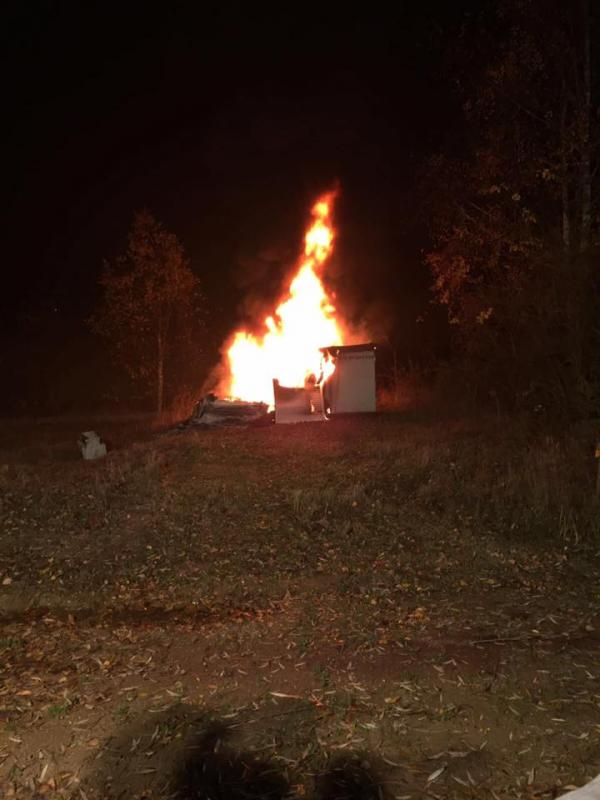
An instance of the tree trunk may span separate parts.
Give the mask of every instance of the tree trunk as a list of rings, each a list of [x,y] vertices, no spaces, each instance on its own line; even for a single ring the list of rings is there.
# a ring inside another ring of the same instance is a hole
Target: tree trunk
[[[560,130],[561,172],[561,194],[562,216],[562,235],[563,251],[567,260],[570,250],[570,244],[571,240],[570,229],[569,190],[569,172],[567,164],[566,150],[567,146],[566,119],[566,92],[563,84],[563,98],[561,111]]]
[[[156,385],[157,393],[157,415],[160,416],[163,410],[164,394],[164,344],[162,332],[159,328],[157,339],[157,381]]]
[[[563,250],[567,259],[570,251],[570,230],[569,207],[568,180],[564,175],[562,181],[561,193],[562,195],[562,228]]]
[[[592,193],[591,180],[591,137],[590,133],[591,113],[591,54],[590,31],[590,17],[589,0],[582,0],[583,52],[583,88],[582,127],[581,178],[581,217],[580,252],[585,252],[590,245]]]

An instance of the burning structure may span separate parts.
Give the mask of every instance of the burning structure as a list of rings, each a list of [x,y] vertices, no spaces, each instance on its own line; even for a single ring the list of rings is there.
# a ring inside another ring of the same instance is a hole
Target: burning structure
[[[226,376],[220,387],[219,395],[251,403],[263,403],[275,410],[275,422],[290,422],[326,419],[330,414],[375,411],[375,346],[356,343],[358,338],[337,311],[323,281],[324,270],[333,250],[335,234],[332,218],[335,191],[320,197],[311,209],[311,222],[305,234],[304,251],[286,292],[273,312],[263,320],[262,333],[254,334],[241,329],[234,333],[226,349]]]
[[[346,413],[369,412],[376,412],[375,358],[377,349],[372,343],[324,348],[328,356],[332,361],[335,368],[323,387],[324,407],[327,415]]]
[[[275,419],[276,423],[325,420],[335,414],[376,412],[375,357],[375,345],[369,344],[352,345],[322,348],[323,355],[330,367],[326,378],[322,374],[317,378],[312,375],[308,376],[303,387],[286,388],[280,385],[278,381],[274,380],[274,395]]]

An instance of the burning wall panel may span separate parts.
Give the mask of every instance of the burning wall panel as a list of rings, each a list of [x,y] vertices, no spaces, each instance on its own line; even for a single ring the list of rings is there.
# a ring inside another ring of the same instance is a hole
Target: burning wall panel
[[[273,380],[275,408],[275,423],[284,424],[300,422],[313,422],[322,421],[326,419],[322,411],[321,387],[295,387],[291,388],[280,386],[277,380]]]

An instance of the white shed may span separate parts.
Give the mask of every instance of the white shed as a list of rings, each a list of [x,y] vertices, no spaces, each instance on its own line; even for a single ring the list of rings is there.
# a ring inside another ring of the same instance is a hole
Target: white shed
[[[323,348],[323,352],[329,355],[335,363],[335,371],[328,379],[324,386],[324,398],[325,408],[328,415],[347,413],[376,412],[376,382],[375,375],[376,347],[372,344],[359,344],[361,345],[339,346]]]

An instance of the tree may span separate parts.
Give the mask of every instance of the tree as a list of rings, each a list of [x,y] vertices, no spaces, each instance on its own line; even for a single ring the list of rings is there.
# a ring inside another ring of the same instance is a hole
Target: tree
[[[191,343],[192,335],[201,323],[201,309],[202,299],[197,278],[193,274],[181,244],[175,235],[165,230],[162,224],[148,211],[135,213],[126,250],[113,264],[106,263],[100,280],[103,291],[103,302],[90,320],[91,328],[109,341],[119,362],[132,378],[154,389],[156,413],[162,413],[165,400],[165,382],[176,353]]]
[[[569,412],[600,396],[597,314],[600,292],[593,264],[598,238],[594,176],[597,142],[592,122],[593,84],[589,3],[564,4],[557,0],[504,0],[478,28],[465,30],[465,45],[473,50],[483,41],[476,70],[472,65],[456,78],[463,102],[467,140],[462,158],[436,157],[431,170],[438,187],[432,213],[434,246],[425,258],[433,276],[435,300],[447,307],[457,352],[478,391],[487,391],[513,405],[560,405]]]

